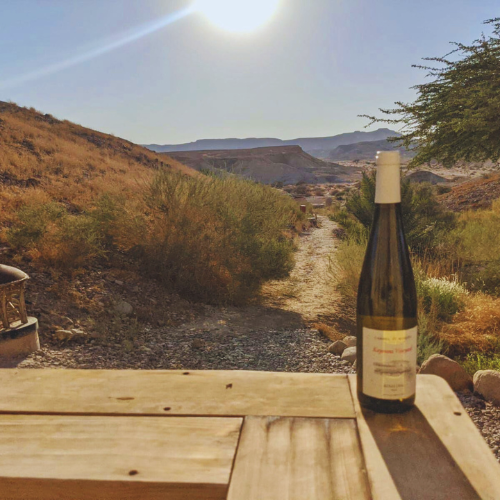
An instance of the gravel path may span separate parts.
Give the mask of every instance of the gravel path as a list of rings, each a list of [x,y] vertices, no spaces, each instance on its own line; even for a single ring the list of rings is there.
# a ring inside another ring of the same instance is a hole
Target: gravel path
[[[207,330],[175,329],[168,331],[157,329],[145,331],[138,336],[130,349],[124,348],[117,338],[91,345],[74,345],[58,351],[44,347],[17,366],[21,368],[43,368],[48,367],[98,369],[189,369],[248,370],[299,372],[354,373],[349,364],[326,350],[330,342],[316,330],[303,329],[283,330],[250,330],[244,333]]]

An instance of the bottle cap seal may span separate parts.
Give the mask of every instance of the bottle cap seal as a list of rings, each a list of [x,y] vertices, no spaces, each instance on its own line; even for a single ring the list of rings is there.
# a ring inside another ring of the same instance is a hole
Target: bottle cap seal
[[[377,175],[376,184],[375,203],[384,204],[397,203],[401,203],[400,170],[400,155],[399,151],[382,151],[377,153],[376,161],[377,165]]]

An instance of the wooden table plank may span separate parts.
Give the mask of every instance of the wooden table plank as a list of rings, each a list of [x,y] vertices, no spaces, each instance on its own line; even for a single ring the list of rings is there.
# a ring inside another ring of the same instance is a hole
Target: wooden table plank
[[[261,417],[246,417],[244,423],[229,489],[228,500],[345,500],[352,499],[361,500],[370,498],[367,480],[357,434],[355,421],[351,419],[316,419]]]
[[[387,500],[419,500],[423,498],[437,500],[460,499],[498,500],[500,493],[500,467],[459,401],[444,380],[432,375],[417,376],[417,391],[416,408],[403,415],[384,415],[365,410],[361,411],[356,399],[356,376],[349,377],[355,403],[359,432],[374,499]]]
[[[455,394],[444,379],[433,375],[418,375],[417,380],[417,406],[438,435],[450,454],[483,500],[500,500],[500,465],[474,423],[470,418]]]
[[[139,415],[276,416],[318,417],[329,418],[354,418],[354,409],[346,375],[233,371],[193,371],[99,370],[13,370],[0,370],[0,413],[100,414],[107,415]]]
[[[364,418],[357,398],[356,389],[356,376],[352,374],[349,378],[356,415],[357,426],[359,434],[364,460],[373,500],[402,500],[390,472],[368,424]]]
[[[176,417],[169,418],[149,417],[107,417],[28,415],[0,415],[0,498],[27,500],[87,500],[91,498],[123,499],[167,499],[186,500],[225,499],[242,422],[242,418]]]

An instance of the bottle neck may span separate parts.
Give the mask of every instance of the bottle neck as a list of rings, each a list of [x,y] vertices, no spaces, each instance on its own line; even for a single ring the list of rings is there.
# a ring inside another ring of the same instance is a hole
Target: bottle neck
[[[378,166],[377,171],[376,183],[375,202],[377,204],[393,204],[401,202],[400,170],[399,163],[392,165],[382,165]]]

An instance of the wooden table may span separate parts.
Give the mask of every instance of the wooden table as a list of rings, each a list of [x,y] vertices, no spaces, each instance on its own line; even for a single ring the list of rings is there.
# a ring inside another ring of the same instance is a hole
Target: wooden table
[[[417,376],[417,407],[405,415],[383,415],[360,411],[355,395],[355,377],[342,375],[225,371],[194,371],[0,370],[0,499],[39,500],[161,499],[300,500],[366,499],[393,500],[427,500],[500,499],[500,466],[445,380],[431,375]]]

